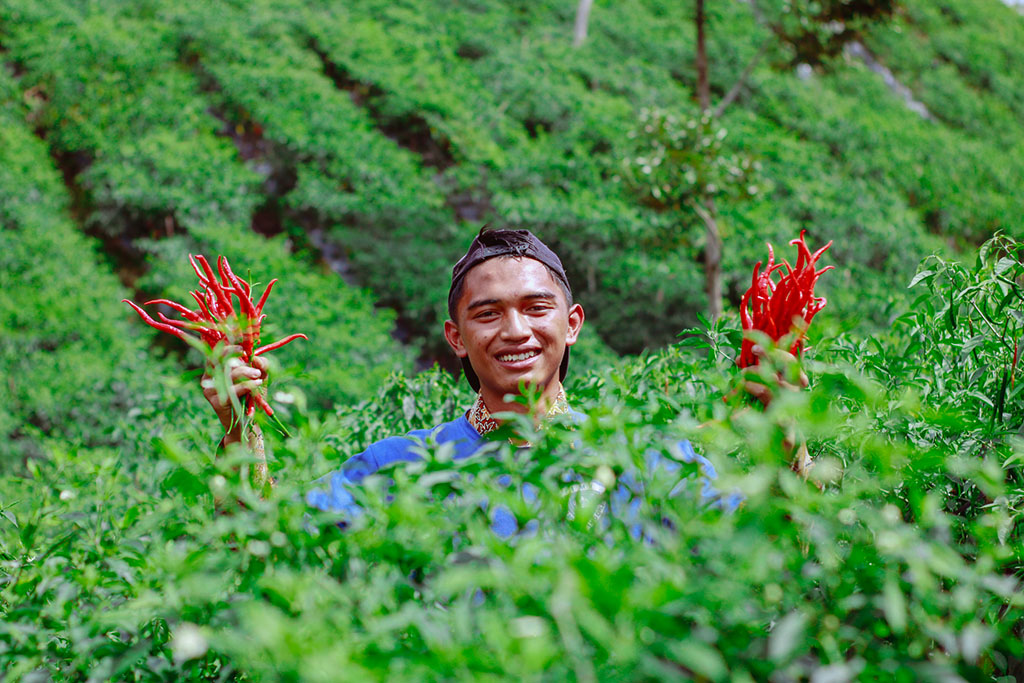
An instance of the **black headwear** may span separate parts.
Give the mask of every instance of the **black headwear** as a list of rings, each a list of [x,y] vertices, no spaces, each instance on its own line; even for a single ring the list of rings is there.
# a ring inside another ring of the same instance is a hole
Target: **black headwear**
[[[528,230],[488,230],[485,226],[474,239],[466,253],[453,267],[451,284],[448,300],[449,311],[454,312],[457,304],[454,297],[458,285],[472,268],[489,259],[502,256],[510,256],[532,258],[544,264],[571,294],[571,288],[561,262],[556,254]],[[467,357],[461,359],[465,375],[474,391],[480,391],[480,382]],[[564,380],[568,369],[570,347],[566,346],[565,352],[560,365],[560,380]]]

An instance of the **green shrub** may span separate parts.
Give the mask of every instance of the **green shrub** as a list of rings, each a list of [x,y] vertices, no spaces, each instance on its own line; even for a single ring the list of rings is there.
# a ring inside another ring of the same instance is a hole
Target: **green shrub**
[[[115,443],[124,444],[126,454],[144,445],[137,441],[162,423],[151,404],[162,389],[157,379],[171,368],[144,353],[147,336],[129,325],[118,301],[128,294],[102,261],[95,241],[82,235],[67,218],[68,204],[64,187],[45,147],[31,132],[24,119],[26,114],[15,97],[21,95],[5,70],[0,70],[0,203],[0,380],[3,384],[4,407],[0,420],[0,468],[9,469],[18,458],[43,455],[42,442],[50,438],[86,446]],[[124,420],[134,412],[150,424]]]
[[[700,239],[693,216],[657,214],[618,180],[624,137],[645,105],[676,109],[693,99],[693,6],[661,0],[597,3],[584,47],[570,48],[574,3],[406,0],[234,2],[217,5],[11,0],[0,6],[0,55],[18,77],[0,68],[0,385],[0,566],[0,668],[10,680],[668,679],[992,680],[1021,667],[1021,389],[1015,385],[1022,329],[1020,244],[1007,237],[956,263],[997,230],[1020,235],[1022,23],[995,0],[905,0],[892,24],[864,27],[860,38],[937,116],[923,121],[862,64],[845,56],[817,64],[806,79],[788,72],[798,53],[774,43],[725,117],[725,152],[759,160],[765,190],[721,210],[727,294],[735,305],[755,262],[808,227],[813,244],[835,239],[820,290],[831,302],[815,324],[805,362],[811,389],[779,395],[766,412],[747,405],[732,358],[740,338],[732,316],[659,352],[705,307],[699,282]],[[301,501],[308,485],[378,438],[454,418],[473,401],[464,383],[438,370],[407,378],[410,356],[390,336],[395,324],[436,357],[449,267],[484,221],[535,230],[562,255],[592,325],[573,353],[570,401],[589,418],[574,431],[546,430],[527,454],[504,448],[455,464],[446,450],[426,446],[424,462],[383,471],[356,494],[365,512],[343,532]],[[245,455],[213,453],[218,428],[195,387],[197,357],[142,326],[118,299],[152,293],[179,299],[195,284],[185,260],[189,252],[222,253],[257,280],[278,277],[265,336],[302,331],[312,339],[279,352],[272,397],[290,436],[264,425],[277,489],[263,501],[247,487]],[[709,23],[712,95],[721,97],[770,33],[745,3],[715,4]],[[650,471],[650,449],[678,462],[680,438],[688,438],[719,470],[718,489],[745,497],[735,514],[700,503],[697,467]],[[644,485],[634,513],[593,514],[611,494],[580,495],[575,483],[622,481],[629,472]],[[341,244],[353,275],[374,293],[348,286],[319,262],[312,230]],[[491,533],[484,498],[538,528],[504,543]],[[788,471],[789,441],[804,439],[817,461],[808,482]],[[909,289],[904,288],[921,256],[931,252]],[[640,356],[618,360],[608,346]]]
[[[26,68],[23,85],[44,89],[48,101],[39,113],[40,120],[53,127],[52,143],[61,155],[83,155],[85,168],[73,178],[83,193],[78,210],[87,214],[86,223],[115,239],[131,243],[135,259],[148,252],[150,258],[148,275],[136,285],[145,292],[181,301],[194,283],[186,258],[188,253],[224,254],[258,280],[281,279],[269,309],[274,312],[267,325],[267,337],[283,329],[304,331],[313,341],[306,352],[305,376],[298,384],[321,406],[357,399],[391,371],[408,367],[408,355],[390,338],[394,318],[386,311],[377,313],[368,294],[350,287],[332,273],[321,273],[307,260],[291,255],[285,239],[264,240],[245,227],[265,197],[257,186],[262,177],[241,163],[231,140],[219,134],[223,124],[209,112],[209,101],[201,92],[196,78],[178,58],[178,37],[170,24],[145,16],[132,16],[126,7],[119,14],[104,8],[64,7],[65,17],[29,21],[31,2],[24,2],[25,19],[10,26],[12,53]]]
[[[1020,546],[1010,507],[999,502],[1013,494],[1018,444],[1000,438],[971,446],[956,434],[987,429],[975,413],[935,410],[902,387],[958,373],[957,367],[900,365],[901,354],[854,354],[848,336],[829,341],[804,366],[813,374],[810,390],[781,394],[766,413],[743,405],[742,395],[721,399],[740,380],[731,359],[738,332],[725,324],[667,350],[580,380],[571,399],[589,417],[573,431],[554,427],[535,434],[528,456],[497,443],[493,453],[452,463],[449,450],[427,446],[423,462],[396,467],[366,481],[355,495],[365,511],[340,533],[331,514],[311,514],[301,498],[307,482],[382,435],[457,415],[467,398],[446,375],[431,372],[414,381],[396,378],[372,401],[333,418],[290,408],[291,438],[269,437],[278,487],[267,501],[258,499],[239,476],[237,457],[216,457],[190,434],[162,440],[145,461],[129,462],[105,450],[55,451],[26,477],[2,482],[1,546],[0,658],[9,674],[203,680],[253,678],[283,680],[532,678],[761,680],[780,675],[908,680],[956,676],[977,680],[1002,675],[1021,658]],[[696,466],[681,460],[674,473],[645,464],[652,448],[673,461],[679,438],[690,438],[718,467],[721,492],[741,491],[746,502],[733,514],[700,503]],[[611,484],[629,473],[644,487],[633,512],[612,502],[609,491],[582,497],[565,475]],[[504,542],[493,535],[482,502],[507,505],[523,525],[534,519],[538,528]],[[808,482],[788,470],[784,441],[796,426],[818,460]],[[970,294],[963,284],[942,288],[936,275],[935,302]],[[215,512],[214,498],[245,501],[226,515]],[[918,333],[898,325],[881,347]],[[531,503],[518,493],[527,482],[538,492]],[[612,511],[592,522],[599,502],[613,504]],[[973,275],[993,283],[985,265]],[[999,345],[991,336],[977,348]]]

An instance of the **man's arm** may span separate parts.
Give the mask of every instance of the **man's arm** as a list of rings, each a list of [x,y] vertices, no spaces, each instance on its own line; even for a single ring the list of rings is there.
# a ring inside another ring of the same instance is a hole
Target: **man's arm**
[[[268,373],[268,361],[262,357],[256,357],[251,365],[247,364],[237,355],[241,353],[241,348],[237,346],[229,346],[223,351],[228,358],[225,362],[229,370],[229,390],[234,397],[221,391],[212,375],[214,368],[209,364],[200,382],[204,397],[210,404],[226,432],[220,443],[220,449],[226,449],[232,444],[244,442],[251,452],[258,457],[251,480],[257,490],[262,491],[267,483],[271,483],[265,457],[263,438],[262,432],[254,422],[250,421],[243,435],[243,417],[235,413],[234,405],[243,405],[245,397],[258,389],[263,385]]]
[[[809,378],[799,367],[797,358],[783,349],[772,349],[770,356],[760,345],[754,345],[751,350],[759,359],[769,361],[777,370],[776,376],[778,388],[782,390],[798,391],[809,387]],[[806,446],[806,441],[797,431],[795,425],[791,425],[787,436],[782,443],[791,459],[791,469],[805,477],[813,463]],[[757,374],[756,365],[743,369],[744,378],[744,390],[760,402],[766,410],[774,398],[772,389],[761,381]],[[793,369],[799,371],[794,374]]]

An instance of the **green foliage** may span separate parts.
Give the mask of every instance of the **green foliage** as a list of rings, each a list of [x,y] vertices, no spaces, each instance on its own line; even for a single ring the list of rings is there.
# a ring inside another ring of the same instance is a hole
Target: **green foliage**
[[[705,201],[717,198],[750,197],[759,191],[753,177],[760,165],[748,157],[725,154],[722,146],[728,131],[718,124],[708,112],[696,117],[682,116],[660,109],[640,109],[636,128],[628,136],[635,145],[623,163],[625,180],[642,198],[645,203],[659,210],[681,211],[688,207],[699,212]]]
[[[728,133],[707,114],[697,118],[679,117],[669,111],[641,109],[636,131],[632,131],[629,137],[637,140],[636,157],[625,160],[626,172],[631,184],[641,191],[644,201],[658,208],[677,210],[707,198],[757,195],[758,189],[751,176],[760,167],[749,158],[728,157],[722,154],[722,141]]]
[[[365,512],[339,532],[330,513],[311,514],[301,498],[307,483],[381,436],[453,417],[469,398],[448,375],[434,371],[411,381],[397,376],[371,401],[333,416],[320,416],[297,403],[283,405],[293,436],[268,435],[277,488],[263,501],[246,485],[244,453],[216,456],[192,434],[165,437],[145,459],[132,461],[107,449],[55,450],[23,477],[3,480],[0,522],[0,661],[10,675],[202,680],[497,679],[765,679],[774,676],[913,680],[957,676],[973,681],[996,677],[1021,661],[1020,540],[1015,521],[1019,451],[955,383],[957,364],[911,364],[899,343],[925,340],[910,321],[941,325],[941,301],[975,301],[990,319],[1002,294],[1009,244],[993,244],[973,270],[946,261],[918,278],[932,288],[884,341],[856,350],[849,336],[825,341],[804,365],[813,378],[808,391],[781,393],[766,412],[744,406],[741,393],[722,400],[741,381],[731,358],[739,331],[724,322],[671,348],[578,380],[572,402],[589,417],[575,428],[518,426],[534,445],[527,454],[496,441],[491,452],[453,463],[450,449],[425,444],[422,462],[397,466],[365,481],[355,494]],[[700,501],[699,471],[672,446],[683,437],[692,440],[719,470],[718,489],[743,492],[743,507],[730,514]],[[487,508],[501,503],[533,529],[504,542],[491,532]],[[817,461],[807,481],[787,469],[785,438],[804,437]],[[982,324],[979,353],[1003,353],[1000,337]],[[947,381],[950,411],[923,389],[940,378]],[[611,493],[632,477],[632,506]],[[676,469],[648,465],[652,448]]]
[[[735,305],[767,240],[780,247],[806,227],[839,268],[820,284],[831,305],[817,319],[804,366],[812,379],[808,392],[781,391],[766,412],[746,405],[732,357],[740,336],[730,318],[659,352],[703,311],[696,218],[663,211],[616,178],[640,111],[686,112],[694,84],[692,4],[656,0],[596,3],[584,47],[570,47],[574,2],[383,0],[196,3],[8,0],[0,9],[0,464],[11,475],[0,478],[0,668],[10,680],[668,679],[983,680],[1010,675],[1021,668],[1021,388],[1015,386],[1022,331],[1021,212],[1024,22],[996,0],[905,0],[887,23],[860,21],[890,3],[715,3],[709,17],[712,92],[721,99],[763,45],[766,57],[722,120],[721,159],[758,159],[762,192],[720,207],[727,295]],[[438,370],[407,378],[411,352],[437,357],[448,269],[481,223],[534,229],[561,254],[592,325],[573,352],[571,401],[589,417],[574,430],[523,428],[535,446],[526,454],[504,447],[454,464],[447,449],[425,444],[424,461],[382,472],[357,493],[365,512],[343,532],[301,501],[308,485],[374,440],[456,417],[471,401],[465,384]],[[254,280],[282,279],[269,304],[266,336],[303,331],[312,341],[280,351],[271,397],[291,435],[265,428],[276,489],[265,501],[248,488],[249,456],[213,453],[213,420],[195,388],[197,356],[157,338],[117,300],[163,294],[178,300],[194,283],[185,261],[189,253],[225,254]],[[732,515],[699,502],[699,472],[672,445],[688,437],[719,469],[718,488],[746,499]],[[859,39],[932,113],[923,120],[842,44]],[[485,499],[537,528],[506,543],[492,535]],[[789,471],[790,442],[804,440],[817,461],[808,482]],[[611,500],[611,484],[631,477],[644,484],[630,512]],[[666,182],[676,205],[694,188],[681,164]],[[320,260],[338,246],[332,265],[373,292],[347,285]],[[651,448],[679,469],[648,468]],[[415,349],[402,349],[390,336],[396,323]],[[609,348],[643,354],[622,361]]]
[[[408,367],[408,356],[390,337],[394,316],[375,311],[369,294],[343,284],[335,275],[321,273],[310,261],[291,255],[285,238],[266,240],[244,227],[265,198],[257,186],[262,177],[241,163],[231,140],[219,134],[223,124],[212,115],[195,76],[178,61],[177,36],[170,25],[147,16],[131,16],[127,7],[118,14],[104,9],[61,6],[64,13],[33,21],[33,2],[11,8],[10,43],[26,70],[21,82],[45,93],[45,102],[35,115],[43,125],[52,127],[51,145],[69,163],[77,196],[76,212],[86,213],[85,224],[114,239],[132,240],[130,258],[150,255],[146,277],[135,284],[145,293],[181,299],[193,283],[186,258],[188,253],[223,254],[264,283],[274,276],[280,280],[268,310],[267,338],[282,330],[301,330],[312,340],[305,352],[305,376],[297,383],[321,406],[366,395],[370,387],[396,368]],[[337,363],[339,357],[351,358],[351,365]]]
[[[362,0],[345,4],[299,1],[183,6],[157,1],[115,6],[18,0],[4,6],[0,27],[8,58],[23,70],[20,89],[73,184],[75,212],[86,224],[154,255],[164,248],[138,239],[250,224],[265,233],[287,235],[293,250],[316,256],[324,234],[341,247],[348,271],[398,314],[403,330],[422,341],[428,359],[446,354],[440,331],[448,268],[481,223],[534,229],[558,246],[601,339],[621,353],[670,342],[706,305],[684,265],[702,261],[701,237],[666,246],[657,236],[697,234],[698,216],[667,217],[616,181],[626,136],[645,107],[675,114],[692,95],[693,26],[690,5],[641,0],[597,7],[583,48],[570,46],[571,8],[559,4]],[[804,227],[827,238],[848,238],[846,282],[869,281],[880,296],[848,296],[862,325],[886,325],[888,301],[914,263],[935,249],[978,244],[998,229],[1017,234],[1018,198],[1021,97],[1006,75],[1020,67],[1020,23],[1006,7],[995,17],[980,0],[950,0],[941,4],[905,2],[891,22],[882,22],[892,3],[771,3],[715,5],[708,17],[712,90],[720,98],[763,47],[767,56],[721,124],[729,130],[722,158],[755,158],[764,165],[763,192],[740,207],[721,207],[727,299],[737,305],[754,245],[789,240]],[[925,102],[941,123],[922,121],[855,59],[835,53],[848,40],[861,40]],[[812,41],[822,73],[804,81],[787,70]]]
[[[898,4],[895,0],[867,0],[853,4],[847,0],[783,0],[759,5],[764,17],[788,50],[793,52],[792,62],[817,64],[828,58],[837,56],[850,41],[855,39],[864,31],[892,15]]]
[[[0,209],[0,378],[4,400],[0,421],[0,469],[8,472],[18,458],[42,455],[41,439],[56,438],[70,443],[92,445],[126,442],[126,455],[142,445],[137,441],[162,422],[152,404],[161,391],[157,378],[171,368],[148,357],[143,340],[124,319],[118,302],[127,292],[101,262],[94,241],[81,235],[66,217],[67,203],[60,177],[45,148],[23,122],[25,112],[12,96],[16,91],[6,71],[0,70]],[[126,421],[126,415],[137,417],[139,421]]]

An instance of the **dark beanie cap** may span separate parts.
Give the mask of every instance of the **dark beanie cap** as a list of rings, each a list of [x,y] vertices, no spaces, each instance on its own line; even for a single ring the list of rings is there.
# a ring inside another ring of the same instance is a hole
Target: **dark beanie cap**
[[[466,253],[453,267],[451,287],[449,291],[448,306],[450,311],[455,310],[457,302],[453,300],[457,286],[472,268],[491,258],[507,256],[532,258],[546,265],[571,294],[571,289],[563,265],[556,254],[528,230],[489,230],[485,226],[474,239]],[[465,375],[474,391],[479,392],[480,382],[467,357],[461,359]],[[565,352],[560,366],[560,380],[564,381],[568,369],[570,347],[566,346]]]

